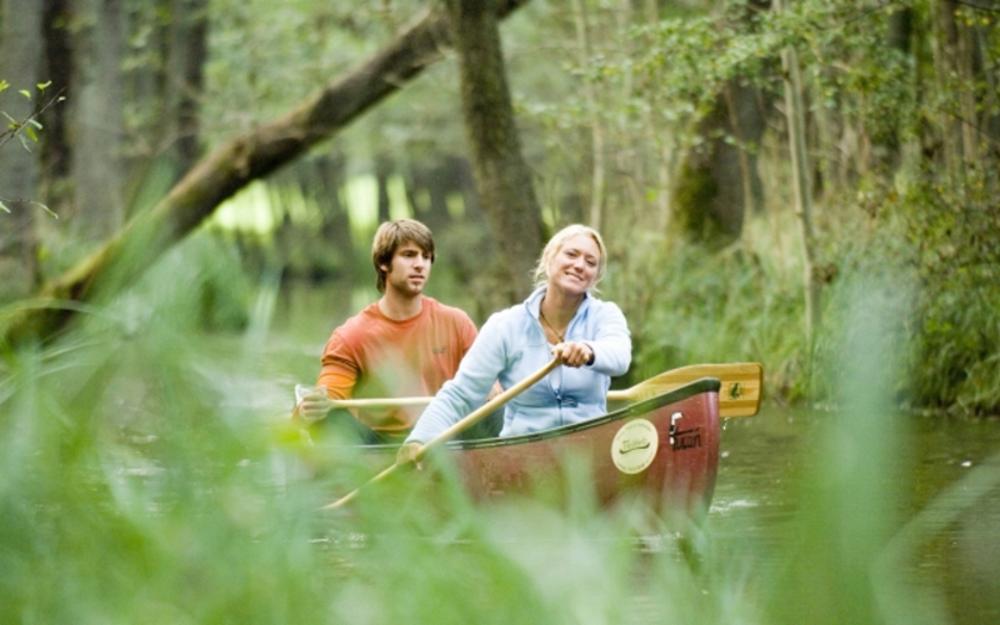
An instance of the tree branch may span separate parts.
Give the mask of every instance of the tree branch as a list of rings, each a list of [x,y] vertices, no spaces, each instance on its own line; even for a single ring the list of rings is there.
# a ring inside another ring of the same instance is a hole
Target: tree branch
[[[447,20],[434,3],[396,38],[349,73],[327,85],[290,112],[252,132],[229,141],[199,161],[154,208],[132,220],[95,253],[43,287],[36,301],[52,303],[19,311],[0,325],[0,344],[13,343],[25,338],[43,338],[62,328],[79,308],[64,304],[114,295],[141,275],[162,253],[189,233],[214,212],[215,207],[248,184],[305,154],[311,147],[333,135],[442,57],[442,49],[452,45]],[[498,3],[498,17],[505,17],[530,0],[503,0]]]

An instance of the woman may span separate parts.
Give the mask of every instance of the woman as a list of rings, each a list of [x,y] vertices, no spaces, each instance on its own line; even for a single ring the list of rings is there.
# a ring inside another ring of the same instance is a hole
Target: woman
[[[631,361],[631,342],[626,320],[617,305],[594,298],[590,292],[604,275],[607,262],[605,246],[597,230],[579,224],[566,227],[548,241],[536,267],[537,288],[523,303],[494,314],[485,323],[453,379],[445,383],[415,425],[399,455],[401,460],[411,459],[418,448],[483,403],[496,380],[507,389],[542,367],[555,356],[563,365],[506,404],[501,436],[519,435],[591,419],[606,413],[606,397],[611,377],[625,374]]]

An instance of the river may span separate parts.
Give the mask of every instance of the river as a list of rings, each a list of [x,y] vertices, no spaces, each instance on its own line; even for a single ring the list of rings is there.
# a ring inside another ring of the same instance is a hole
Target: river
[[[824,537],[846,551],[874,548],[872,552],[859,554],[868,568],[856,572],[860,575],[870,574],[877,585],[890,570],[918,593],[901,593],[904,606],[888,610],[897,617],[907,610],[918,610],[922,621],[984,625],[1000,622],[1000,484],[1000,423],[995,419],[974,419],[929,415],[901,415],[893,462],[867,463],[862,457],[853,460],[861,466],[887,466],[886,475],[863,476],[872,486],[847,482],[845,494],[817,475],[840,470],[825,452],[825,441],[837,429],[835,413],[766,406],[757,417],[727,421],[725,425],[718,482],[708,523],[714,539],[742,554],[752,553],[756,574],[780,577],[789,571],[802,573],[795,560],[803,560],[808,570],[811,555],[796,550],[817,551],[814,566],[847,569],[851,566],[825,555]],[[862,494],[853,499],[851,489],[877,492],[874,503]],[[863,537],[848,536],[849,527]]]

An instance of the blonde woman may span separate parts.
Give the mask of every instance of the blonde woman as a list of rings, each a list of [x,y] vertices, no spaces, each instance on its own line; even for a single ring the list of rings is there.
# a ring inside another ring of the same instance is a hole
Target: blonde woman
[[[607,256],[603,241],[597,230],[576,223],[555,234],[544,248],[536,269],[537,288],[524,302],[490,316],[451,381],[445,383],[418,420],[400,452],[401,459],[411,458],[420,444],[425,443],[483,403],[496,380],[506,389],[546,365],[555,355],[562,364],[506,405],[501,436],[519,435],[584,421],[605,414],[610,377],[625,374],[631,360],[631,341],[626,321],[618,305],[595,298],[591,292],[606,272]]]

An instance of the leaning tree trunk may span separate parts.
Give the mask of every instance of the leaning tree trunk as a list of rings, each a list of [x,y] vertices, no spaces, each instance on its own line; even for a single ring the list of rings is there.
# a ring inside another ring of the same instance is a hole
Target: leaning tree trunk
[[[35,154],[27,146],[33,145],[27,133],[35,130],[30,125],[13,136],[8,133],[0,142],[0,201],[5,209],[0,212],[0,303],[28,295],[35,287],[36,265],[34,219],[37,208],[38,165]],[[42,55],[42,9],[39,4],[5,0],[3,6],[0,45],[0,79],[6,80],[11,86],[0,101],[0,110],[19,122],[27,121],[34,113],[36,104],[41,95],[36,92]],[[31,94],[33,99],[24,98],[17,92],[22,90]],[[7,128],[6,119],[1,127]]]
[[[491,0],[446,0],[458,57],[463,113],[480,200],[489,220],[494,238],[502,243],[505,252],[497,292],[508,304],[517,301],[531,290],[533,262],[542,248],[542,226],[540,208],[534,192],[530,172],[523,158],[506,77],[495,5]]]
[[[442,48],[450,42],[447,18],[433,10],[428,12],[360,66],[324,88],[289,113],[274,121],[226,143],[202,159],[148,212],[136,217],[92,255],[43,287],[32,307],[24,307],[14,317],[0,320],[0,345],[32,337],[44,337],[63,327],[79,307],[74,303],[117,293],[145,271],[161,254],[203,222],[219,204],[253,181],[268,174],[304,154],[313,146],[331,136],[442,57]],[[503,0],[498,7],[498,15],[506,15],[527,2],[523,0]]]

